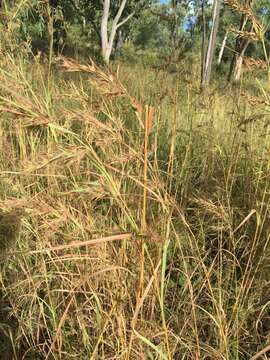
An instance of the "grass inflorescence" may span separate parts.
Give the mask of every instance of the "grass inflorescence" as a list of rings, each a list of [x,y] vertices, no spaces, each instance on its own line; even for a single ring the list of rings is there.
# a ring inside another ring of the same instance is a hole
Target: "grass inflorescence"
[[[62,57],[52,67],[48,86],[46,66],[37,61],[30,64],[21,59],[7,56],[0,70],[0,153],[0,239],[5,239],[5,248],[1,257],[1,289],[0,332],[7,340],[1,345],[11,358],[27,359],[248,359],[266,347],[269,341],[269,192],[269,141],[268,104],[266,99],[254,105],[235,86],[225,93],[218,90],[202,99],[198,93],[199,85],[197,80],[160,71],[122,65],[110,71],[94,64],[84,65]]]

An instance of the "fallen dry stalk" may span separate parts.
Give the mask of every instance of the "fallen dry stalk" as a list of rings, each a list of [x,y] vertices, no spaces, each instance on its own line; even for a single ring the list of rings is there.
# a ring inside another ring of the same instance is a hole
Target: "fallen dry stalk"
[[[98,238],[85,241],[80,241],[69,243],[70,244],[56,246],[43,249],[35,250],[31,251],[19,252],[8,253],[4,255],[5,259],[7,257],[13,256],[24,255],[30,255],[43,254],[48,252],[64,250],[73,248],[77,248],[85,246],[92,246],[97,245],[108,242],[119,240],[123,240],[130,239],[132,235],[129,233],[125,233],[127,234],[121,234]]]
[[[267,346],[251,358],[250,360],[255,360],[261,357],[266,354],[266,353],[270,351],[270,345]]]

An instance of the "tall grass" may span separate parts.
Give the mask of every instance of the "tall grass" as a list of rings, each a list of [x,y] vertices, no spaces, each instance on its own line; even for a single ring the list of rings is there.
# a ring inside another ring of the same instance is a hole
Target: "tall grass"
[[[7,358],[27,359],[249,359],[269,344],[269,277],[268,273],[269,241],[269,162],[268,105],[266,101],[253,105],[234,87],[225,94],[217,91],[202,101],[197,91],[199,83],[188,74],[179,77],[162,72],[122,65],[110,73],[94,64],[84,65],[63,58],[51,68],[49,87],[46,67],[38,61],[31,63],[9,55],[0,69],[0,109],[1,113],[0,136],[0,225],[10,218],[21,225],[12,231],[16,241],[2,247],[0,326],[2,354]],[[18,209],[23,209],[22,218],[17,219]],[[10,238],[2,234],[7,242]]]

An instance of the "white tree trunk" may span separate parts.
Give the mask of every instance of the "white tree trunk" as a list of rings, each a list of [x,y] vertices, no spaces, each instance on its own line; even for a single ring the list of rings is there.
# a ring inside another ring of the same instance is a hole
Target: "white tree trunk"
[[[201,6],[202,24],[202,30],[201,49],[201,87],[202,89],[202,85],[205,68],[205,64],[206,48],[206,25],[205,6],[205,0],[201,0]]]
[[[110,55],[108,48],[108,22],[110,6],[110,0],[104,0],[103,3],[103,13],[101,23],[101,37],[102,51],[102,55],[106,63],[107,61],[108,63]]]
[[[219,54],[218,61],[218,65],[220,65],[222,59],[223,53],[225,48],[228,35],[228,30],[227,30],[222,43]]]
[[[113,45],[116,35],[118,28],[120,27],[134,15],[134,13],[132,13],[126,17],[123,21],[119,22],[122,15],[124,9],[126,5],[127,0],[122,0],[121,4],[115,17],[113,20],[111,30],[109,34],[108,24],[110,8],[110,0],[103,0],[103,12],[101,24],[101,36],[102,50],[102,54],[103,58],[106,63],[109,63],[111,54],[112,53]]]
[[[233,75],[233,79],[235,82],[239,82],[241,78],[242,71],[242,67],[245,53],[248,46],[250,42],[251,41],[247,41],[243,47],[241,53],[236,55],[235,64],[234,72]]]
[[[215,0],[213,6],[212,23],[213,21],[209,42],[205,61],[204,72],[202,80],[202,92],[204,92],[208,86],[210,81],[211,70],[213,58],[215,47],[218,29],[220,12],[221,0]]]

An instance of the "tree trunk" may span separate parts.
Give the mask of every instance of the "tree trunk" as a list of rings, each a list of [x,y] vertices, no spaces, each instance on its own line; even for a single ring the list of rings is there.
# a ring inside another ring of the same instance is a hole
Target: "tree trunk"
[[[227,30],[223,40],[222,43],[219,54],[218,61],[218,65],[222,64],[221,63],[222,58],[226,44],[227,39],[228,35],[228,30]]]
[[[116,41],[116,46],[115,50],[117,51],[121,50],[124,44],[125,39],[123,33],[121,29],[120,29],[118,33],[117,42]]]
[[[204,71],[202,80],[202,84],[201,88],[202,92],[205,92],[209,84],[210,80],[212,63],[213,61],[213,57],[215,48],[218,29],[219,21],[220,10],[221,0],[215,0],[213,7],[212,23],[212,27],[209,42],[206,56],[205,61]]]
[[[103,13],[101,23],[101,40],[102,50],[101,48],[103,58],[106,63],[109,62],[110,54],[109,50],[108,49],[108,22],[110,6],[110,0],[104,0],[103,5]]]
[[[235,59],[235,63],[234,67],[233,78],[234,82],[239,82],[241,78],[243,61],[246,50],[249,44],[249,42],[247,39],[244,45],[243,43],[243,47],[240,54],[236,54]]]
[[[205,0],[202,0],[201,4],[202,22],[202,33],[201,52],[201,88],[202,86],[203,76],[205,69],[205,63],[206,45],[206,27],[205,8]]]
[[[233,78],[235,82],[239,82],[241,77],[241,72],[242,68],[243,58],[241,55],[236,55],[235,64],[233,75]]]
[[[109,63],[113,48],[113,46],[116,35],[117,30],[127,21],[135,14],[133,13],[129,14],[125,19],[120,22],[121,17],[126,4],[127,0],[122,0],[121,4],[115,17],[113,20],[111,30],[109,35],[108,32],[108,24],[110,8],[110,0],[103,0],[103,12],[101,24],[101,37],[102,51],[102,55],[104,60],[107,64]]]
[[[231,81],[232,77],[234,81],[236,81],[240,80],[241,74],[242,65],[243,61],[243,57],[248,46],[249,42],[248,40],[242,37],[238,36],[237,37],[235,43],[235,47],[234,54],[231,61],[228,77],[228,81]],[[245,15],[243,14],[240,21],[239,30],[240,32],[243,31],[247,23],[247,19]]]

